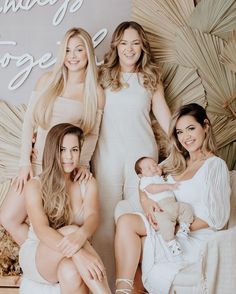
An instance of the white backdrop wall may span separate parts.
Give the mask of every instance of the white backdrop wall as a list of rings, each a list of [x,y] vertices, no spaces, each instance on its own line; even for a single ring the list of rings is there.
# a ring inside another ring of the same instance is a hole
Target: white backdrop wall
[[[86,29],[94,39],[95,51],[98,63],[102,61],[104,53],[108,50],[112,33],[117,25],[122,21],[130,19],[131,7],[131,1],[123,0],[0,0],[0,98],[14,104],[27,103],[31,92],[37,79],[44,71],[48,71],[55,61],[56,56],[58,49],[58,42],[69,28],[76,26]]]

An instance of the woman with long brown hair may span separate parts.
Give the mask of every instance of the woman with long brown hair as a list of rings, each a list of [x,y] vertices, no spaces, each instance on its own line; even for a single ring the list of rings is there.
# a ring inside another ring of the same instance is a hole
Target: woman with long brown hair
[[[26,183],[24,193],[27,213],[29,217],[30,227],[28,237],[21,247],[19,254],[20,264],[23,271],[23,278],[21,288],[21,293],[24,294],[35,292],[30,288],[28,281],[31,280],[37,283],[39,288],[43,285],[54,285],[59,282],[61,294],[89,293],[89,288],[93,293],[100,294],[111,294],[107,282],[105,269],[101,260],[98,255],[88,241],[96,230],[99,222],[99,209],[97,188],[95,179],[91,178],[87,183],[73,180],[79,165],[79,159],[82,145],[83,135],[81,129],[71,124],[63,123],[51,128],[47,135],[43,154],[42,169],[41,175],[33,178]]]
[[[175,277],[179,271],[194,263],[199,262],[201,257],[201,250],[206,242],[217,230],[221,230],[227,223],[230,212],[230,184],[228,168],[225,161],[215,155],[216,147],[212,131],[212,126],[204,108],[194,102],[180,107],[173,115],[170,124],[170,134],[171,148],[170,155],[163,163],[163,169],[168,175],[168,182],[173,183],[178,182],[179,186],[174,192],[177,200],[187,203],[191,206],[194,212],[194,219],[189,228],[189,237],[176,237],[184,250],[182,256],[177,258],[171,256],[165,243],[158,231],[158,225],[153,212],[161,209],[156,202],[148,198],[145,193],[141,193],[141,201],[146,217],[141,213],[123,215],[118,219],[115,243],[117,275],[117,288],[116,293],[133,293],[135,274],[140,260],[142,265],[142,280],[147,291],[151,294],[161,293],[165,294],[169,293]],[[194,292],[201,293],[201,291],[195,290]]]

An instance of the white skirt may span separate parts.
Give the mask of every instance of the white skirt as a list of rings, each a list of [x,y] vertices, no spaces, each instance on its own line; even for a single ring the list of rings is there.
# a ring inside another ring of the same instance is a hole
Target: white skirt
[[[144,222],[146,228],[147,236],[144,243],[142,265],[142,277],[143,283],[149,294],[168,294],[175,278],[179,271],[192,264],[200,260],[201,250],[203,245],[209,237],[214,231],[208,228],[199,230],[195,232],[191,232],[189,238],[177,238],[184,253],[180,256],[173,256],[170,252],[166,245],[166,243],[160,234],[153,229],[146,218],[142,213],[134,213],[139,215]]]

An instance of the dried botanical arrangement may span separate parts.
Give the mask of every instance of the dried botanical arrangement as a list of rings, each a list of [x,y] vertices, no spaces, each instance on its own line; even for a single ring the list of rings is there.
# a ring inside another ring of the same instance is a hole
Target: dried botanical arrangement
[[[18,262],[18,258],[19,246],[14,242],[10,236],[2,226],[0,226],[0,276],[8,276],[19,275],[21,274],[21,270]]]
[[[203,0],[199,1],[185,0],[151,0],[147,1],[137,0],[132,1],[132,19],[140,23],[148,33],[149,38],[153,52],[163,70],[163,76],[166,99],[172,111],[181,104],[195,102],[200,104],[205,107],[213,124],[215,134],[218,146],[218,154],[227,162],[229,169],[236,169],[236,55],[236,4],[235,0]]]
[[[5,101],[0,101],[0,181],[1,179],[0,188],[0,207],[9,189],[10,185],[10,180],[15,176],[18,169],[19,155],[21,137],[21,133],[23,118],[26,108],[24,105],[16,106],[10,104]],[[0,225],[0,276],[8,276],[19,275],[21,272],[20,267],[18,261],[18,256],[19,246],[15,243],[11,237],[4,228]]]

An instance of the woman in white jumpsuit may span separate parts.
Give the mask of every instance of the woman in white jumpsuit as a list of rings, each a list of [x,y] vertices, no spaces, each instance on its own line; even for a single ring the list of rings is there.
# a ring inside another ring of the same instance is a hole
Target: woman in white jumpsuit
[[[164,98],[164,93],[160,78],[159,68],[153,59],[148,41],[144,31],[140,25],[134,22],[123,22],[116,29],[113,35],[111,43],[111,49],[105,56],[104,64],[101,69],[101,84],[105,90],[106,100],[102,124],[93,162],[93,168],[99,187],[102,223],[94,238],[94,246],[101,255],[107,269],[107,273],[110,280],[115,277],[114,270],[114,256],[113,252],[114,232],[114,211],[117,203],[121,200],[125,200],[122,204],[127,212],[140,210],[138,191],[138,178],[134,171],[134,165],[136,160],[142,156],[149,156],[158,160],[158,150],[151,124],[150,115],[151,110],[166,133],[168,131],[170,115],[169,109]],[[116,207],[116,218],[120,217],[119,216],[120,207]]]

